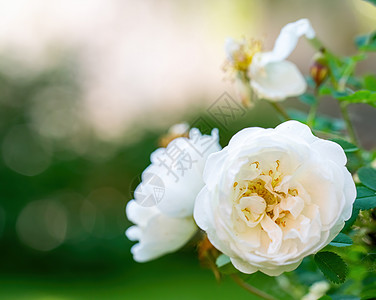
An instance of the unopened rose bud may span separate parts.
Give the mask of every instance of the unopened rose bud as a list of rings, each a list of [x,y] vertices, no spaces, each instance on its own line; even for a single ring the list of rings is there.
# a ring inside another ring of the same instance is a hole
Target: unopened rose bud
[[[329,73],[329,68],[328,68],[326,60],[322,52],[318,52],[320,53],[316,53],[313,59],[313,63],[310,69],[310,74],[316,84],[316,87],[319,87],[324,81],[327,77]]]

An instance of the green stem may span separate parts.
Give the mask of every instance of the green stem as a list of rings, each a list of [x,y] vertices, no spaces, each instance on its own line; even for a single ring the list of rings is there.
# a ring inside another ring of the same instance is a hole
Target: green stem
[[[314,104],[312,105],[311,106],[307,119],[307,125],[312,129],[313,129],[314,123],[316,116],[319,104],[318,90],[319,89],[315,88],[314,95],[316,100]]]
[[[286,120],[284,121],[290,120],[290,118],[282,106],[278,103],[269,101],[269,102],[273,107],[280,115],[281,116]]]
[[[236,283],[241,287],[251,293],[263,299],[270,300],[277,300],[274,297],[262,291],[243,281],[238,275],[235,274],[231,275],[231,276]]]
[[[342,77],[339,79],[338,84],[338,90],[341,92],[345,91],[346,85],[348,80],[350,76],[354,70],[356,65],[356,62],[353,62],[349,64],[344,71]]]
[[[352,143],[358,147],[359,149],[359,143],[353,126],[347,109],[348,103],[346,102],[341,102],[340,105],[342,116],[345,122],[347,132]]]

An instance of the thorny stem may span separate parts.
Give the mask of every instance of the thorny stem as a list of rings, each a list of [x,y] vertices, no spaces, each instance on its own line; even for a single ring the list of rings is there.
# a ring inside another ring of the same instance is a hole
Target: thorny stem
[[[235,274],[231,275],[231,276],[236,283],[241,287],[251,293],[263,299],[270,300],[277,300],[274,297],[262,291],[243,281],[238,275]]]
[[[275,102],[270,102],[269,100],[269,102],[273,107],[285,120],[285,121],[290,120],[290,118],[284,109],[280,104]]]

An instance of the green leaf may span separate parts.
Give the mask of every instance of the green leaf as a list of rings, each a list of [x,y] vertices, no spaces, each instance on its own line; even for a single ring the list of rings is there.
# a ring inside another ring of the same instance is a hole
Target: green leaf
[[[332,298],[330,296],[326,295],[325,295],[321,297],[317,300],[332,300]]]
[[[345,152],[354,152],[358,150],[359,150],[357,146],[345,140],[336,138],[335,139],[331,139],[331,141],[335,142],[341,146]]]
[[[375,196],[369,197],[359,198],[361,199],[356,199],[355,203],[354,204],[358,209],[363,210],[367,210],[371,209],[376,208],[376,194]]]
[[[369,188],[373,190],[376,190],[376,170],[372,168],[368,167],[363,167],[359,169],[358,174],[360,180],[362,184]]]
[[[334,90],[332,87],[326,85],[322,85],[319,89],[319,96],[330,95],[331,95]]]
[[[376,0],[363,0],[370,3],[376,6]]]
[[[375,191],[370,189],[363,186],[357,186],[357,197],[355,201],[354,205],[357,209],[364,210],[372,209],[376,207],[376,193]]]
[[[230,259],[227,255],[223,254],[222,254],[217,258],[216,263],[217,266],[219,271],[224,274],[232,274],[237,272],[237,270],[232,264]]]
[[[363,82],[364,88],[372,91],[376,91],[376,77],[373,75],[366,75],[365,77],[364,75]]]
[[[359,208],[358,208],[354,205],[352,210],[352,214],[350,218],[350,219],[345,222],[345,225],[341,232],[345,232],[348,231],[355,222],[359,214]]]
[[[376,51],[376,31],[370,33],[369,34],[358,36],[355,38],[355,43],[359,50],[368,51]]]
[[[300,95],[299,98],[300,101],[306,104],[311,105],[315,104],[317,100],[316,99],[314,95],[305,93],[305,94]]]
[[[375,191],[363,186],[358,186],[356,187],[357,193],[357,199],[369,197],[374,196],[376,195],[376,193]]]
[[[376,93],[375,91],[363,90],[359,90],[349,95],[336,95],[336,98],[341,101],[347,101],[351,103],[364,103],[376,107]]]
[[[351,246],[353,243],[352,239],[348,236],[346,234],[340,233],[332,240],[332,241],[329,245],[337,247],[344,247]]]
[[[326,278],[335,283],[339,284],[345,281],[348,270],[347,266],[340,256],[332,252],[327,251],[323,251],[318,253],[314,256],[314,260],[321,271],[322,271]]]

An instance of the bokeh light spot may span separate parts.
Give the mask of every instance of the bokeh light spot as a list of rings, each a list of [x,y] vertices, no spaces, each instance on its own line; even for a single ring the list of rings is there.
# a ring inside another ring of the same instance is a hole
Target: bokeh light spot
[[[44,147],[42,143],[38,141],[32,131],[26,125],[18,125],[11,128],[6,135],[3,141],[2,148],[2,153],[5,164],[14,171],[23,175],[32,176],[39,174],[46,170],[50,164],[51,160],[51,154],[47,147]]]
[[[21,212],[17,219],[16,228],[19,239],[28,246],[34,249],[42,251],[49,251],[61,245],[65,240],[67,228],[67,214],[65,208],[59,203],[53,200],[38,200],[28,203]]]

